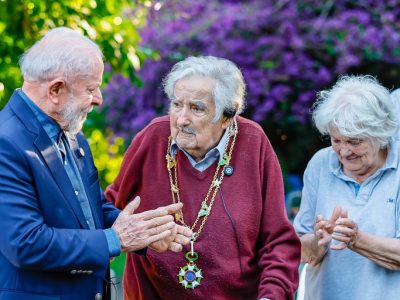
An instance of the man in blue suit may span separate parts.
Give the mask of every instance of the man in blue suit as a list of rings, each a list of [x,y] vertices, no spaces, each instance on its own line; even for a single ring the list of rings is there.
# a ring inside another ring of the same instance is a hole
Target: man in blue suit
[[[140,203],[140,198],[136,197],[122,212],[105,201],[99,185],[98,176],[87,141],[80,131],[89,111],[103,102],[99,88],[102,81],[103,67],[102,54],[97,45],[73,30],[62,27],[50,31],[21,57],[20,64],[24,79],[22,88],[16,90],[6,106],[0,113],[0,299],[24,299],[37,300],[66,299],[105,299],[104,283],[109,267],[110,258],[124,252],[139,251],[149,246],[158,251],[179,251],[189,242],[190,230],[174,223],[172,215],[182,207],[180,203],[137,214],[133,213]]]

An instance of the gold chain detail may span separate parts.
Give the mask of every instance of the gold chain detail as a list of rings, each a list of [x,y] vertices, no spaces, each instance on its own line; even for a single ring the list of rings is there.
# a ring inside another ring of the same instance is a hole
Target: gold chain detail
[[[193,224],[190,228],[195,234],[193,238],[193,242],[197,240],[211,212],[216,196],[216,195],[223,180],[225,167],[230,164],[231,157],[235,143],[238,129],[236,120],[235,118],[233,123],[229,128],[228,139],[226,143],[223,157],[219,161],[211,183],[206,195],[202,203],[196,218]],[[172,158],[170,151],[172,139],[173,137],[169,136],[167,152],[166,158],[167,162],[167,168],[169,176],[170,187],[173,201],[173,203],[177,203],[181,202],[179,192],[177,170],[177,162],[176,158]],[[182,224],[189,227],[184,221],[182,209],[175,215],[176,220]],[[203,218],[196,233],[195,229],[201,217]],[[205,207],[206,211],[204,215],[200,213],[204,208]],[[174,169],[173,176],[172,173],[172,169]],[[230,144],[229,151],[227,151]]]

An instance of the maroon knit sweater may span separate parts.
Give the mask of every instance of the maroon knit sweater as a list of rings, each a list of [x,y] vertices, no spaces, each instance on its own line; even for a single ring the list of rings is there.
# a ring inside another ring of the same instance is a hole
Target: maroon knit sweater
[[[193,289],[185,289],[178,281],[177,273],[186,263],[184,255],[190,249],[187,245],[181,253],[158,253],[149,248],[146,256],[128,254],[123,283],[125,299],[144,299],[148,300],[163,299],[224,299],[235,300],[267,298],[275,300],[292,299],[298,284],[298,269],[300,257],[300,243],[286,215],[284,205],[284,194],[281,170],[276,156],[263,130],[255,123],[249,120],[238,117],[238,134],[230,163],[234,168],[233,176],[225,176],[210,215],[195,245],[195,250],[200,255],[196,265],[202,269],[203,277],[200,286]],[[136,136],[126,154],[119,174],[114,183],[106,189],[106,198],[122,209],[137,195],[141,196],[141,203],[138,212],[155,208],[173,203],[170,188],[165,156],[167,151],[170,128],[168,116],[156,119]],[[178,150],[178,180],[185,222],[191,225],[194,221],[212,180],[217,162],[201,173],[193,168],[184,153]]]

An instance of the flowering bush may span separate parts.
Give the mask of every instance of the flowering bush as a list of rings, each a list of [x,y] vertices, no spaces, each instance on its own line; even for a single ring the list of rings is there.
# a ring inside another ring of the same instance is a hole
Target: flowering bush
[[[322,143],[310,123],[309,112],[317,91],[327,88],[343,73],[369,73],[375,75],[389,87],[400,78],[398,68],[400,60],[400,1],[375,1],[371,0],[359,1],[322,1],[310,0],[288,1],[282,0],[212,1],[168,0],[155,3],[148,13],[147,25],[141,30],[141,50],[153,58],[144,63],[139,73],[142,83],[142,88],[134,88],[127,79],[120,76],[113,77],[105,90],[106,98],[112,104],[107,110],[107,122],[116,132],[125,136],[133,135],[145,125],[156,115],[165,112],[168,104],[161,87],[161,80],[175,63],[190,55],[211,55],[228,58],[233,61],[242,69],[247,85],[247,109],[245,115],[260,123],[265,129],[287,170],[301,172],[310,156]]]

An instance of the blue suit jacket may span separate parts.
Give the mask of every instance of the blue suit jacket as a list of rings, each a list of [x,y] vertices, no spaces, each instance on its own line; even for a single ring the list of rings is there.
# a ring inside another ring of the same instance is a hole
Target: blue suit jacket
[[[106,238],[102,230],[111,226],[118,215],[120,211],[104,200],[88,143],[82,134],[78,134],[74,147],[82,147],[86,155],[80,157],[74,152],[76,159],[91,207],[97,230],[89,230],[82,211],[66,172],[50,139],[30,109],[16,92],[0,113],[0,299],[47,299],[94,299],[96,294],[102,291],[102,283],[109,266],[109,253]]]

